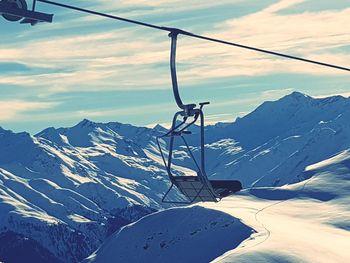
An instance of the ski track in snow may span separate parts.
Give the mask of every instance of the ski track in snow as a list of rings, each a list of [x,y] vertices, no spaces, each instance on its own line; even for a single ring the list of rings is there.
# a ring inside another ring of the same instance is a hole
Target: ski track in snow
[[[297,257],[298,255],[301,256],[300,251],[295,254],[292,247],[288,250],[291,254],[287,256],[287,254],[279,254],[278,247],[275,256],[272,251],[266,253],[270,253],[270,255],[263,255],[267,248],[271,247],[271,244],[267,244],[267,245],[261,248],[256,248],[262,246],[266,242],[272,237],[274,236],[273,232],[269,226],[275,226],[271,224],[271,218],[268,217],[272,215],[267,215],[266,221],[261,216],[272,208],[275,208],[279,206],[288,202],[291,202],[289,206],[293,208],[293,200],[309,200],[304,198],[303,193],[307,193],[306,189],[310,188],[309,192],[313,192],[312,186],[314,186],[313,183],[317,181],[318,177],[323,174],[324,171],[320,171],[310,178],[305,180],[302,185],[295,190],[296,195],[287,199],[276,202],[263,207],[259,209],[255,212],[254,217],[257,223],[262,226],[265,231],[262,236],[260,235],[256,237],[252,236],[243,242],[236,248],[230,251],[228,251],[221,256],[217,258],[213,261],[211,261],[215,263],[220,262],[254,262],[248,260],[254,260],[259,259],[259,262],[304,262],[304,259],[306,260],[305,262],[334,262],[338,263],[343,262],[348,262],[349,256],[346,256],[346,249],[344,249],[344,243],[340,243],[346,239],[348,232],[344,235],[343,233],[340,240],[338,244],[332,244],[336,247],[339,243],[341,247],[337,247],[334,251],[324,251],[328,257],[328,259],[316,258],[315,257],[310,261],[310,258],[304,258]],[[317,236],[314,229],[310,228],[306,222],[305,226],[299,224],[304,222],[296,219],[296,221],[290,219],[287,221],[291,221],[291,229],[296,226],[302,226],[302,229],[307,230],[309,234]],[[337,215],[346,222],[346,218],[350,216],[346,210]],[[334,231],[333,236],[327,236],[328,232],[325,234],[325,238],[321,233],[320,237],[324,238],[323,240],[327,240],[327,238],[338,238],[334,234],[338,234]],[[332,258],[329,260],[327,253],[337,253],[337,259]],[[278,228],[274,227],[274,231],[276,231],[276,237],[279,238],[281,234]],[[305,246],[305,248],[316,249],[317,251],[317,246],[309,244],[307,242],[304,242],[312,247]],[[252,207],[240,207],[238,206],[234,208],[242,209],[246,209],[257,210]],[[330,211],[325,210],[324,213],[320,212],[327,218],[327,213],[335,214]],[[257,188],[252,188],[242,192],[243,194],[250,190],[259,189]],[[329,163],[329,160],[333,160],[333,156],[331,159],[324,161],[319,163]],[[282,219],[285,215],[283,213],[283,207],[281,208],[282,214]],[[319,244],[325,245],[322,240]],[[342,157],[345,152],[338,155]],[[254,257],[254,253],[258,253],[257,256]],[[317,221],[315,221],[315,225],[317,226]],[[257,231],[258,233],[262,233],[261,231]],[[253,225],[248,223],[251,227]],[[252,227],[256,230],[258,228]],[[286,223],[284,221],[282,225]],[[251,241],[255,239],[255,242]],[[339,261],[340,257],[342,260]],[[321,227],[320,230],[322,232]]]
[[[275,203],[266,206],[258,210],[257,211],[254,215],[256,222],[257,222],[264,228],[266,232],[266,236],[260,236],[264,239],[256,243],[251,245],[252,246],[247,246],[243,245],[244,241],[241,246],[240,246],[233,250],[226,253],[224,254],[228,254],[222,257],[218,260],[219,261],[215,260],[212,262],[220,262],[224,260],[234,254],[239,252],[248,250],[260,245],[265,242],[270,238],[271,234],[271,232],[269,228],[265,226],[265,224],[260,220],[259,219],[259,214],[260,214],[269,209],[276,206],[291,200],[292,199],[296,197],[293,197],[288,199],[279,201]],[[300,190],[298,190],[298,194],[304,190],[305,190],[306,186],[307,185],[317,177],[317,176],[307,179]],[[250,208],[244,207],[236,207],[239,208],[257,210],[251,207]],[[245,190],[248,191],[255,189],[259,188],[252,187]],[[252,239],[247,239],[250,240]]]

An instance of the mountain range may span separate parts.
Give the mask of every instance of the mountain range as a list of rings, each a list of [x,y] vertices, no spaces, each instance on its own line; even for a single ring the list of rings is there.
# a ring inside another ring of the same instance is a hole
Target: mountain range
[[[209,220],[202,222],[204,227],[210,228],[212,221],[222,220],[218,224],[229,224],[229,230],[239,231],[241,239],[229,241],[237,245],[257,231],[254,227],[243,223],[239,219],[210,213],[204,208],[189,208],[185,210],[170,209],[160,201],[169,186],[169,181],[157,148],[156,137],[164,133],[166,129],[158,125],[152,129],[114,122],[106,123],[97,123],[85,119],[72,128],[48,128],[33,136],[27,133],[14,133],[0,128],[0,239],[2,246],[0,250],[0,261],[13,262],[17,251],[27,251],[36,262],[44,262],[48,258],[53,262],[79,262],[91,254],[107,240],[117,235],[116,240],[125,240],[120,237],[126,230],[122,227],[156,211],[155,222],[173,222],[171,218],[185,217],[195,225],[191,218],[197,214]],[[206,127],[206,163],[208,177],[218,179],[237,179],[241,181],[245,189],[277,188],[309,180],[314,174],[304,170],[311,165],[323,161],[350,148],[350,99],[339,96],[323,98],[314,98],[298,92],[294,92],[276,101],[265,102],[252,112],[230,123],[221,123]],[[179,142],[174,155],[174,173],[184,175],[193,173],[192,160]],[[195,157],[198,153],[198,127],[192,127],[188,140]],[[230,248],[223,247],[212,253],[218,256]],[[164,139],[160,145],[166,153],[167,145]],[[179,192],[172,192],[172,198],[180,198]],[[152,218],[147,216],[141,223]],[[192,231],[192,226],[185,230]]]

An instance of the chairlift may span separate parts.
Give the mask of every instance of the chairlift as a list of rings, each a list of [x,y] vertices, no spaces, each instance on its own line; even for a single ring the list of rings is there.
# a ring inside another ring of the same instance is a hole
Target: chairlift
[[[176,29],[169,29],[171,41],[171,45],[170,66],[173,92],[177,106],[180,108],[180,111],[176,112],[173,118],[171,127],[168,132],[162,135],[157,138],[158,147],[171,183],[170,187],[161,200],[165,203],[188,204],[196,202],[218,202],[224,197],[241,190],[242,186],[240,182],[236,180],[209,180],[206,174],[205,167],[205,158],[204,117],[203,108],[210,102],[200,102],[198,108],[196,104],[184,104],[181,99],[178,86],[176,70],[176,58],[177,36],[182,33],[182,30]],[[173,175],[172,168],[175,138],[180,138],[184,144],[185,148],[193,162],[197,171],[195,176],[183,176]],[[199,119],[200,139],[200,157],[199,163],[193,153],[185,138],[192,133],[187,129],[195,124]],[[168,196],[174,186],[181,192],[186,200],[182,201],[174,200],[169,200]],[[164,138],[170,138],[168,155],[167,159],[162,149],[160,142]]]
[[[25,0],[0,0],[0,15],[8,21],[12,22],[16,22],[20,21],[21,24],[30,24],[33,26],[40,22],[47,22],[51,23],[53,19],[53,14],[49,14],[36,11],[36,0],[32,0],[32,7],[30,11]]]

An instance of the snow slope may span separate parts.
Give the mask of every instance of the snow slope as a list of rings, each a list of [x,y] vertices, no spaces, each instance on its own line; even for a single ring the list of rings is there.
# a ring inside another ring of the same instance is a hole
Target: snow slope
[[[98,250],[83,262],[110,262],[111,258],[120,260],[120,262],[140,262],[141,258],[145,262],[217,262],[286,262],[290,263],[305,262],[316,263],[349,262],[350,228],[350,150],[341,153],[331,158],[307,167],[303,173],[303,177],[310,177],[306,181],[282,187],[253,188],[245,191],[238,195],[226,198],[218,203],[204,203],[194,206],[166,210],[146,217],[124,228],[115,234]]]
[[[116,233],[88,260],[83,262],[107,262],[112,258],[117,262],[140,262],[140,260],[147,262],[208,262],[229,249],[235,248],[241,242],[250,236],[253,230],[235,218],[223,212],[195,206],[188,208],[177,208],[171,209],[145,217],[139,221],[124,228],[120,231]],[[190,251],[190,253],[181,253],[184,251]]]

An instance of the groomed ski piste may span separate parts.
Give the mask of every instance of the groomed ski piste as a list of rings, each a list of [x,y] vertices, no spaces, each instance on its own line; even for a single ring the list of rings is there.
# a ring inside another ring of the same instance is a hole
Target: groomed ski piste
[[[103,245],[84,262],[139,262],[233,262],[237,263],[260,262],[283,262],[294,263],[307,262],[311,263],[350,262],[349,246],[350,242],[350,199],[349,195],[350,187],[350,149],[321,162],[308,166],[301,175],[305,180],[295,184],[278,187],[262,187],[246,189],[238,194],[228,197],[217,203],[198,203],[191,206],[167,209],[145,217],[136,222],[125,227],[111,236]]]

